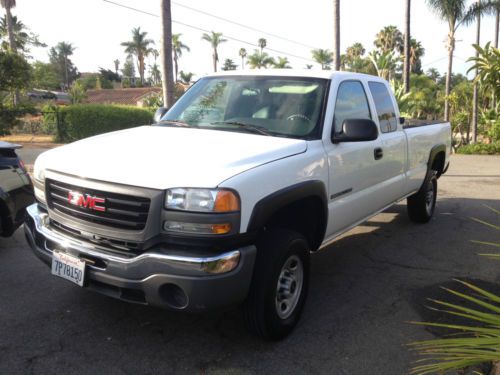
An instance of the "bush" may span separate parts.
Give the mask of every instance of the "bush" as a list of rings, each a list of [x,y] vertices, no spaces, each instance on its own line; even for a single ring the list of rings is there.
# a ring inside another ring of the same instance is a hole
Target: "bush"
[[[474,154],[491,155],[500,154],[500,141],[498,141],[490,144],[479,143],[466,145],[459,147],[456,153],[461,154]]]
[[[62,107],[57,107],[58,115],[58,121],[56,133],[56,142],[69,142],[104,133],[133,127],[152,123],[152,113],[146,109],[126,106],[82,104]],[[44,115],[44,122],[54,122],[54,114],[49,112]]]

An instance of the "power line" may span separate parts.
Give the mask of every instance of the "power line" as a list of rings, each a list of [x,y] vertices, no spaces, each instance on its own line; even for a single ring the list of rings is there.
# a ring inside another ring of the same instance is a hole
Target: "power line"
[[[140,13],[158,18],[160,17],[159,15],[136,8],[132,7],[110,0],[103,0],[104,2],[120,7],[134,11]],[[292,57],[306,61],[311,62],[315,62],[314,60],[300,56],[287,52],[282,51],[270,48],[265,48],[268,50],[280,54]],[[183,22],[172,20],[172,23],[174,23],[203,32],[210,33],[210,30],[205,29],[192,25]],[[254,43],[253,43],[234,37],[224,34],[224,37],[231,40],[248,45],[255,47],[259,47]]]
[[[307,44],[289,39],[276,34],[270,33],[260,29],[247,25],[224,18],[202,10],[197,9],[177,2],[172,1],[172,3],[180,7],[205,15],[236,25],[243,28],[261,33],[285,41],[305,47],[312,49],[317,49],[318,47],[311,46]]]

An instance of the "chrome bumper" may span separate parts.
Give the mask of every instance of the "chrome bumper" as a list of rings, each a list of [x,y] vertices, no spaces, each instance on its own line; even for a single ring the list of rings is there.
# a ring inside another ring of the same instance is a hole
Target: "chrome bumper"
[[[40,210],[37,203],[27,207],[27,215],[25,225],[25,233],[28,241],[36,255],[47,264],[51,263],[53,249],[61,250],[86,261],[88,286],[100,292],[120,299],[178,309],[197,310],[229,304],[244,300],[251,280],[256,251],[255,246],[247,246],[217,255],[207,257],[170,254],[165,249],[153,249],[139,255],[130,257],[112,254],[109,250],[92,243],[83,241],[67,235],[50,225],[48,214]],[[174,285],[182,290],[188,302],[177,306],[171,303],[171,298],[164,291],[164,285]],[[141,297],[136,300],[129,298],[131,296]],[[213,302],[209,297],[212,292]],[[222,298],[225,294],[229,298]],[[97,282],[99,288],[95,288]]]

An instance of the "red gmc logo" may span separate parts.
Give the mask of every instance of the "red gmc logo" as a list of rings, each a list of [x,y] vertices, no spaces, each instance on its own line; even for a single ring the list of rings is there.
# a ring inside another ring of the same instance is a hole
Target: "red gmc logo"
[[[103,204],[105,203],[105,199],[87,194],[83,194],[78,192],[70,191],[68,193],[68,202],[73,205],[91,210],[103,212],[107,209],[105,207]]]

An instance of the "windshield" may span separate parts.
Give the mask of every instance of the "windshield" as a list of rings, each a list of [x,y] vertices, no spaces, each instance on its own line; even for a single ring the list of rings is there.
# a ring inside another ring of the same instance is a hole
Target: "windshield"
[[[327,83],[326,79],[286,77],[246,76],[229,76],[225,77],[210,77],[199,80],[163,117],[159,125],[186,126],[208,129],[244,132],[266,135],[307,139],[319,138],[324,98]]]

